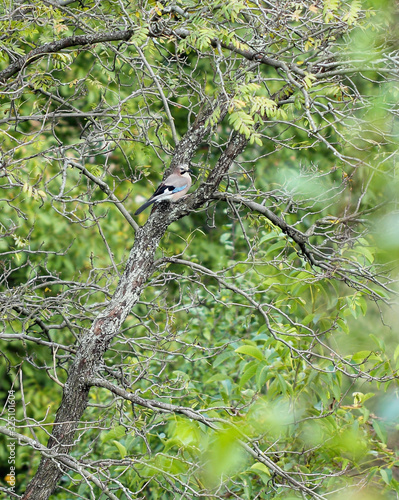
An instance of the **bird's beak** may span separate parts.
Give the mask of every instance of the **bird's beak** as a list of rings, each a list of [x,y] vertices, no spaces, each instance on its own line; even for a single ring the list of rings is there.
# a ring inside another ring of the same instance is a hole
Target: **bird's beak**
[[[188,170],[189,173],[193,174],[194,173],[192,169],[190,167]]]

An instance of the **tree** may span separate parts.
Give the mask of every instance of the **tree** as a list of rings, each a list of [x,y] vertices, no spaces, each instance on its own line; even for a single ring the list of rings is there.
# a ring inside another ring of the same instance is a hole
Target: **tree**
[[[2,246],[2,353],[5,360],[4,419],[9,385],[17,391],[16,428],[0,427],[4,437],[18,441],[17,467],[27,472],[30,482],[20,481],[17,489],[1,488],[15,498],[31,499],[76,498],[329,498],[363,489],[362,495],[390,495],[399,488],[393,473],[397,461],[387,442],[390,419],[366,402],[382,384],[388,391],[397,377],[396,352],[391,355],[392,341],[373,332],[378,318],[383,322],[395,294],[395,217],[398,59],[393,6],[387,3],[328,1],[135,2],[58,1],[2,2],[1,120]],[[177,203],[162,202],[136,220],[131,215],[142,200],[171,169],[183,163],[190,163],[197,174],[191,194]],[[358,340],[361,329],[375,336]]]

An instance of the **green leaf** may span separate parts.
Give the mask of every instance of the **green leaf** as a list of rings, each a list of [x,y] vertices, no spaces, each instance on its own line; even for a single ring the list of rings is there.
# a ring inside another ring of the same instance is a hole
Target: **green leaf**
[[[263,361],[265,359],[263,353],[256,347],[248,345],[243,345],[236,349],[235,352],[242,354],[246,354],[247,355],[255,358],[259,360],[259,361]]]
[[[307,325],[314,319],[315,315],[316,314],[308,314],[301,322],[302,324],[306,326]]]
[[[254,362],[250,363],[246,366],[244,371],[239,381],[239,387],[241,388],[256,374],[258,366],[258,363]]]
[[[392,474],[392,470],[387,468],[386,469],[382,469],[380,470],[380,474],[382,478],[387,485],[390,485],[393,476]]]
[[[281,389],[282,393],[292,393],[292,389],[290,385],[289,385],[281,374],[277,374],[277,378],[279,382],[279,385]]]
[[[380,440],[385,444],[387,443],[387,432],[383,423],[379,421],[375,420],[373,420],[373,424],[372,424],[375,431]]]
[[[216,373],[204,381],[205,384],[210,384],[214,382],[222,381],[226,380],[227,376],[226,374],[220,373]]]
[[[373,254],[368,247],[362,246],[357,246],[355,251],[365,257],[370,264],[374,262],[374,256]],[[365,260],[363,259],[356,259],[359,260]]]
[[[258,364],[257,372],[256,377],[256,383],[258,391],[260,391],[264,385],[268,378],[268,376],[270,372],[270,368],[268,365],[264,364]]]
[[[234,352],[231,350],[227,350],[225,351],[219,355],[218,355],[213,363],[213,368],[215,368],[224,363],[225,361],[233,356],[234,356]]]
[[[372,340],[374,340],[374,341],[381,351],[385,351],[385,344],[383,340],[379,338],[375,335],[373,334],[371,334],[369,335]]]
[[[101,435],[101,441],[104,443],[111,440],[114,440],[122,438],[125,434],[126,430],[124,426],[118,426],[116,427],[110,431]]]
[[[353,1],[350,6],[349,11],[343,17],[343,21],[346,21],[348,25],[350,25],[355,24],[355,23],[359,16],[359,14],[362,8],[362,4],[360,0],[353,0]]]
[[[375,394],[374,393],[370,393],[364,394],[360,392],[354,392],[353,395],[355,404],[363,404],[369,399],[373,397],[374,397]]]
[[[373,360],[382,361],[381,357],[373,352],[374,351],[368,351],[364,350],[366,351],[360,351],[356,353],[352,356],[352,362],[356,363],[356,364],[365,362],[371,360]]]
[[[122,445],[119,441],[113,440],[113,444],[117,447],[120,453],[121,457],[121,458],[125,458],[127,454],[127,450],[126,450],[125,446]]]
[[[270,481],[271,475],[270,470],[262,463],[256,462],[258,463],[253,464],[250,469],[251,471],[255,471],[260,477],[262,480],[264,484],[266,484]]]

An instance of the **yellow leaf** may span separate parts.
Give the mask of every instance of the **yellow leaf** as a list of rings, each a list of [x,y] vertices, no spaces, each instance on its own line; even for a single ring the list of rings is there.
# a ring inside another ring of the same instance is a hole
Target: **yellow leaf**
[[[301,10],[298,10],[294,12],[292,16],[292,20],[295,21],[299,22],[300,18]]]
[[[11,475],[12,474],[7,474],[4,479],[5,479],[5,483],[6,481],[9,485],[14,486],[15,484],[15,476]]]

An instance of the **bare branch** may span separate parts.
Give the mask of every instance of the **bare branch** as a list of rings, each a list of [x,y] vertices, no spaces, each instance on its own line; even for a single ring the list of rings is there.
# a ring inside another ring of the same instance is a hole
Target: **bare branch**
[[[67,48],[77,46],[84,46],[111,41],[128,41],[131,37],[134,31],[130,30],[124,31],[116,31],[112,32],[87,35],[80,35],[68,37],[60,40],[42,45],[31,51],[25,56],[21,57],[11,64],[5,69],[0,72],[0,82],[4,83],[10,78],[26,67],[45,55],[59,52]]]

